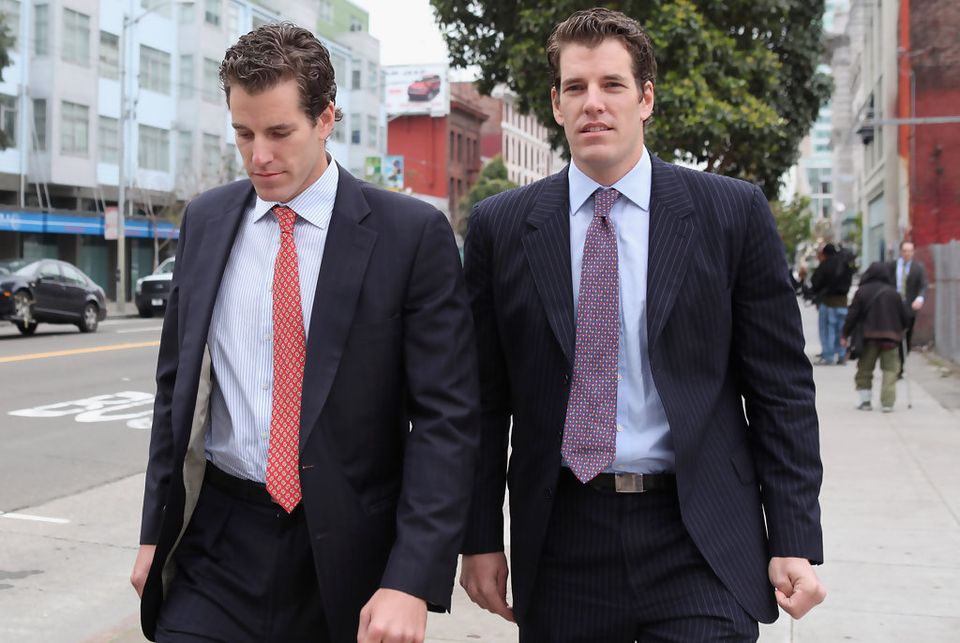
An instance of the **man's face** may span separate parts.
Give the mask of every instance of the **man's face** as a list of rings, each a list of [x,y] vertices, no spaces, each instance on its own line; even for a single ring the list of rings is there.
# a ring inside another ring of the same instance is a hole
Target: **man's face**
[[[238,148],[242,156],[245,168],[260,198],[266,201],[288,202],[317,180],[326,169],[325,140],[332,130],[334,119],[334,107],[331,103],[313,125],[300,106],[299,91],[295,80],[289,79],[259,93],[251,94],[239,86],[232,86],[230,94],[230,110]]]
[[[901,256],[905,262],[911,261],[914,254],[914,244],[907,242],[909,243],[903,243],[900,250]]]
[[[609,38],[592,48],[574,43],[564,45],[559,56],[560,88],[553,87],[551,94],[554,116],[557,123],[563,126],[573,159],[584,173],[603,185],[610,185],[624,176],[641,159],[643,148],[643,121],[652,114],[654,103],[654,85],[648,81],[641,90],[636,84],[630,54],[619,39]]]

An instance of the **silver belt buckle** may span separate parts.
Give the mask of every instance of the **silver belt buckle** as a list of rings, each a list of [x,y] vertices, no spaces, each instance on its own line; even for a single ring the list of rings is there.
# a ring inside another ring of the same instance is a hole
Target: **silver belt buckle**
[[[643,484],[643,475],[632,473],[614,473],[615,487],[616,493],[644,493],[646,490]]]

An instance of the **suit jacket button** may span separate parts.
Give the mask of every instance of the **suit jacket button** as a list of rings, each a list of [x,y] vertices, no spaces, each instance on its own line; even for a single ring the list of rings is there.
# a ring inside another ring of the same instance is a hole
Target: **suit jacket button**
[[[552,498],[552,489],[548,487],[548,488],[545,489],[545,496],[548,500]]]
[[[561,378],[563,383],[565,384],[569,384],[570,382],[570,375],[566,373],[564,373]]]

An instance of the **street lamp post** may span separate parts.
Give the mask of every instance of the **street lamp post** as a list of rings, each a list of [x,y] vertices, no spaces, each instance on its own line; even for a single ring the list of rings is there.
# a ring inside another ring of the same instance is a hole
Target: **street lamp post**
[[[126,73],[128,49],[128,30],[148,15],[168,6],[175,5],[193,5],[195,0],[169,0],[154,5],[135,16],[127,16],[125,11],[122,20],[119,48],[118,72],[120,87],[120,105],[118,143],[118,189],[117,208],[118,212],[117,233],[117,266],[116,273],[118,310],[121,315],[125,313],[127,279],[126,264],[125,219],[127,206],[126,199],[126,131],[129,112],[127,101],[127,84]]]

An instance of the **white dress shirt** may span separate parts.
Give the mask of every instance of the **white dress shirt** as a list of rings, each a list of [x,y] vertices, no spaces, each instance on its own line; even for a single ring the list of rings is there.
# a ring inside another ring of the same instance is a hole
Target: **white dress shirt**
[[[209,432],[205,436],[206,457],[219,468],[237,477],[265,482],[272,405],[273,369],[272,288],[274,265],[280,242],[280,228],[272,209],[278,203],[262,201],[258,196],[252,207],[245,213],[227,263],[213,312],[208,338],[213,370]],[[297,213],[294,229],[305,335],[309,330],[315,292],[338,184],[338,166],[328,155],[329,165],[318,180],[285,205]]]

